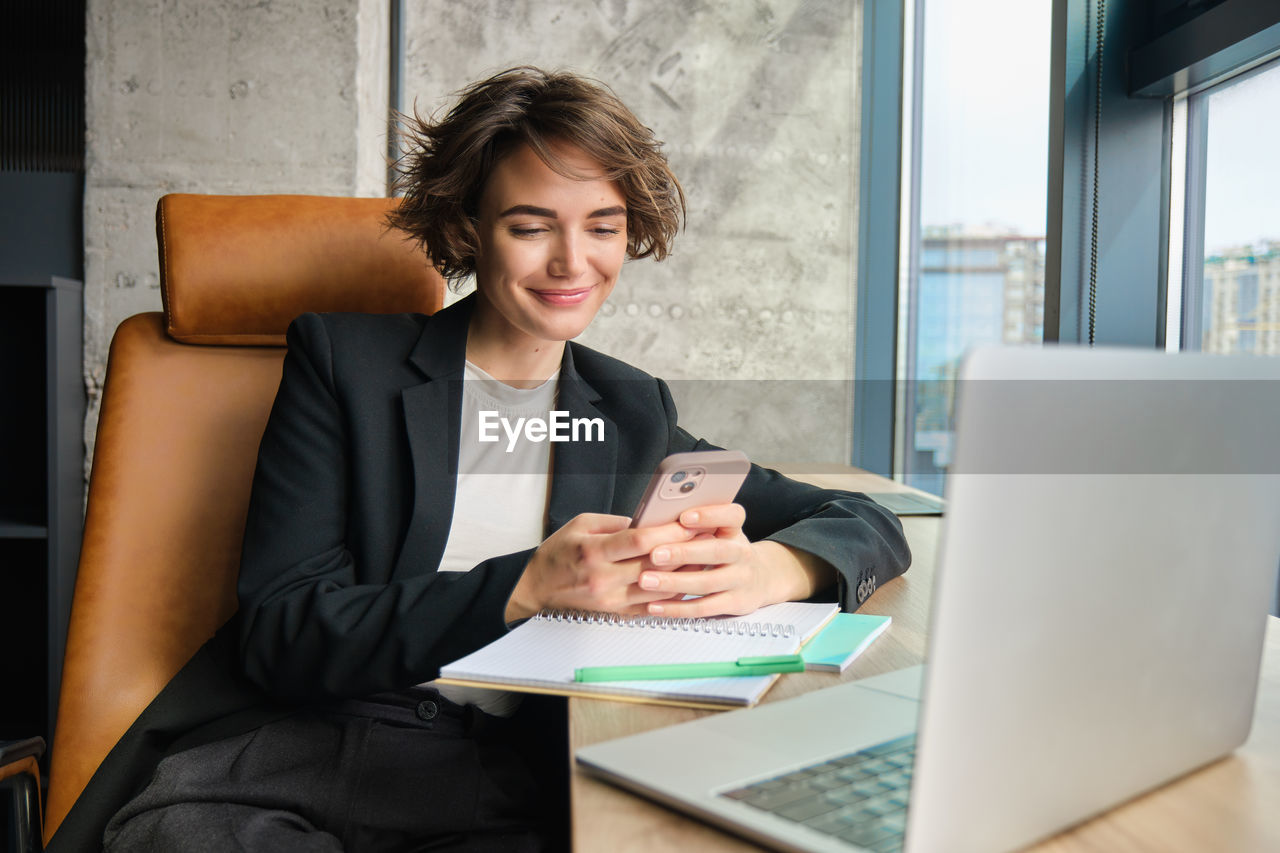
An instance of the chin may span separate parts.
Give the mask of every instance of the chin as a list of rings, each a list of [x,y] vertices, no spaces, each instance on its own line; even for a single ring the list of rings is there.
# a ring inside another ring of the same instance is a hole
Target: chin
[[[538,336],[550,340],[565,341],[576,337],[584,332],[594,320],[603,302],[602,300],[570,307],[552,307],[539,304],[530,318],[539,332]]]
[[[558,321],[539,323],[535,333],[537,337],[551,341],[568,341],[581,335],[589,326],[592,318],[581,320],[574,318],[563,318]]]

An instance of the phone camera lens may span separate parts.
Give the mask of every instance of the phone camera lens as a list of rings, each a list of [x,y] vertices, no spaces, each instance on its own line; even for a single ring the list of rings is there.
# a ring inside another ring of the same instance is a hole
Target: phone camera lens
[[[689,481],[691,482],[686,482],[680,486],[680,491],[683,493],[687,493],[693,490],[696,486],[695,482]]]
[[[678,483],[686,479],[687,475],[686,471],[681,470],[672,474],[671,479],[672,483]]]

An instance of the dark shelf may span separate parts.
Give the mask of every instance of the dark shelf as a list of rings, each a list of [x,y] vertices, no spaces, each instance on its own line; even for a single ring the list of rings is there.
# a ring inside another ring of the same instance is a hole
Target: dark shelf
[[[45,539],[48,535],[48,530],[46,526],[0,519],[0,539]]]
[[[6,691],[24,699],[0,707],[0,738],[41,736],[51,740],[83,521],[83,426],[85,406],[82,360],[82,287],[78,281],[49,275],[38,281],[9,271],[0,275],[0,407],[0,600],[6,603],[6,620],[0,620],[0,643],[12,653],[6,658]]]

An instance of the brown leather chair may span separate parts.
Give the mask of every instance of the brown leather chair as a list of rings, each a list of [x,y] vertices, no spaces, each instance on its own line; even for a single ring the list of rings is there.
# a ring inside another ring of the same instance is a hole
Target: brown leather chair
[[[443,303],[443,281],[416,247],[385,227],[383,217],[396,200],[289,196],[168,196],[161,199],[156,213],[164,313],[137,314],[119,325],[111,346],[91,476],[82,551],[74,594],[51,762],[43,837],[51,837],[107,753],[171,677],[234,611],[239,554],[257,448],[281,374],[285,331],[292,318],[305,311],[435,312]]]

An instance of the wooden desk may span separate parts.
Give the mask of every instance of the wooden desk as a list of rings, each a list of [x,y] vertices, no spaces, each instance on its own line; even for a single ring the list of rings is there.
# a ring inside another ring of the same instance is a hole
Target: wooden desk
[[[1280,709],[1280,620],[1270,617],[1253,733],[1247,743],[1231,756],[1032,848],[1040,853],[1094,853],[1240,851],[1280,850]],[[760,847],[585,775],[574,765],[571,776],[572,828],[575,853],[637,853],[641,851],[748,851]],[[840,677],[816,673],[785,674],[763,700],[776,701],[815,689],[920,663],[924,657],[929,602],[941,523],[940,518],[918,516],[901,519],[913,552],[913,564],[907,574],[881,587],[863,608],[863,612],[893,615],[891,628]],[[693,719],[713,712],[572,697],[569,703],[570,749]],[[863,491],[888,491],[906,488],[879,477],[832,465],[829,469],[791,472],[793,476],[813,483]]]

